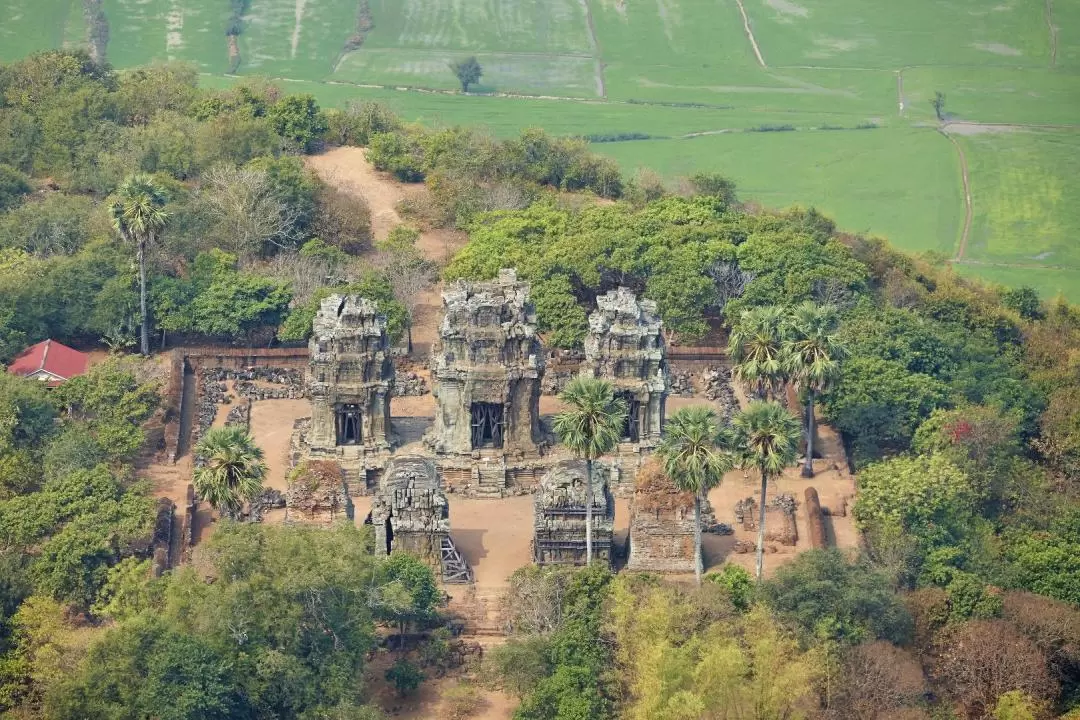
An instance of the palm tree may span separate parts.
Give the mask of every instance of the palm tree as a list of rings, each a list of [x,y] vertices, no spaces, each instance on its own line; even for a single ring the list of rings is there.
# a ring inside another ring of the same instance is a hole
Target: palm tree
[[[149,323],[147,305],[146,266],[146,249],[157,239],[169,216],[165,210],[166,198],[164,190],[150,175],[135,174],[129,177],[118,187],[111,198],[110,211],[114,228],[124,240],[136,246],[139,269],[141,328],[141,353],[145,356],[149,354]]]
[[[734,466],[733,456],[718,446],[719,431],[717,414],[706,406],[693,406],[678,410],[667,422],[657,452],[664,464],[665,471],[679,490],[694,493],[695,578],[700,586],[703,566],[702,555],[701,510],[702,498],[706,497],[709,490],[722,483],[724,473]]]
[[[762,580],[765,530],[765,511],[768,480],[780,476],[784,468],[794,463],[797,457],[797,447],[801,430],[797,418],[775,401],[754,401],[734,417],[732,445],[742,467],[759,469],[761,477],[759,527],[757,543],[756,572],[758,581]]]
[[[195,455],[203,464],[194,471],[193,484],[199,496],[227,515],[236,515],[246,500],[251,501],[260,493],[267,470],[261,449],[254,445],[252,438],[241,426],[226,426],[208,430],[196,447]]]
[[[579,375],[570,381],[559,397],[570,408],[557,415],[554,421],[554,429],[561,442],[586,461],[586,564],[592,564],[593,461],[616,447],[621,437],[628,410],[626,402],[615,395],[614,385],[605,380]]]
[[[836,334],[839,323],[838,309],[832,305],[819,306],[807,301],[796,307],[789,318],[789,339],[785,342],[789,374],[806,397],[806,456],[801,477],[810,478],[814,477],[813,462],[813,442],[815,431],[814,405],[817,396],[829,389],[838,376],[840,364],[846,355],[846,350]]]
[[[784,336],[787,325],[784,310],[780,307],[767,306],[743,311],[729,338],[728,354],[733,364],[733,376],[746,386],[752,395],[760,399],[772,398],[778,394],[787,377],[787,364],[785,359]]]

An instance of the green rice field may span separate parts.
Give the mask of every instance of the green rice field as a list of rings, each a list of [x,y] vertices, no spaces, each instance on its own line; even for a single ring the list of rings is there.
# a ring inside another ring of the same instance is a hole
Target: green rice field
[[[230,58],[225,30],[228,0],[103,0],[109,27],[108,60],[120,68],[169,59],[196,63],[207,85],[226,86],[237,79],[227,72],[274,77],[291,92],[311,92],[327,107],[365,99],[384,102],[405,118],[433,125],[474,124],[502,137],[536,125],[556,134],[607,140],[628,135],[645,139],[596,143],[596,150],[617,160],[628,174],[649,166],[671,181],[701,169],[724,173],[739,182],[741,197],[769,206],[812,205],[833,216],[847,230],[877,234],[910,251],[934,251],[953,259],[958,272],[1010,284],[1027,283],[1048,294],[1061,290],[1080,301],[1080,219],[1075,168],[1080,167],[1080,3],[1067,0],[544,0],[251,0],[242,18],[237,58]],[[86,34],[81,3],[74,0],[0,0],[0,59],[15,59],[40,48],[80,46]],[[485,73],[469,95],[462,94],[448,64],[475,54]],[[969,173],[971,221],[967,228],[962,157]],[[939,91],[946,99],[940,120],[930,102]]]

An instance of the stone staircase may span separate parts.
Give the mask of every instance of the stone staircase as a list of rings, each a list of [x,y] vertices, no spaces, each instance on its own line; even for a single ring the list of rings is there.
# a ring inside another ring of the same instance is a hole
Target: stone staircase
[[[501,638],[505,636],[506,629],[501,608],[506,587],[501,586],[480,586],[470,584],[454,595],[448,605],[448,610],[461,617],[465,623],[462,636],[474,639],[479,638]]]
[[[474,479],[473,488],[477,497],[487,497],[498,498],[502,496],[506,486],[506,472],[505,463],[500,459],[478,464],[474,472]]]

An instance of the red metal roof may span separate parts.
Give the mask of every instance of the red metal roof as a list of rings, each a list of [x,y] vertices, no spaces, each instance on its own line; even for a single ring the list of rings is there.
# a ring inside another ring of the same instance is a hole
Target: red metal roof
[[[26,349],[12,360],[8,368],[8,372],[27,377],[42,370],[63,380],[86,373],[89,366],[89,356],[51,339],[38,343]]]

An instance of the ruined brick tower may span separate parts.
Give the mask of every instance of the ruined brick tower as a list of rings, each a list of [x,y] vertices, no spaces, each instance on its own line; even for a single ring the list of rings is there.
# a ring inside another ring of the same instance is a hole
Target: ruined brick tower
[[[596,377],[610,381],[628,406],[628,417],[623,429],[623,442],[633,444],[642,450],[652,448],[659,441],[669,381],[662,327],[655,302],[638,299],[628,288],[622,287],[597,297],[597,310],[589,316],[589,331],[585,339],[586,360],[582,368]]]
[[[488,491],[493,494],[506,488],[508,464],[538,457],[542,442],[539,420],[540,385],[544,370],[544,352],[535,331],[535,312],[530,300],[528,283],[519,282],[513,270],[501,270],[497,279],[489,282],[457,281],[443,292],[444,315],[433,347],[431,370],[437,404],[434,424],[425,437],[426,444],[440,459],[440,466],[450,482]]]
[[[375,456],[384,455],[390,450],[390,402],[394,373],[386,330],[386,320],[371,301],[355,296],[332,295],[323,300],[313,323],[313,333],[310,343],[309,387],[312,409],[311,421],[302,442],[310,457],[336,460],[344,470],[351,495],[363,492],[369,484],[368,472],[384,464],[385,456],[378,462],[372,462]]]

